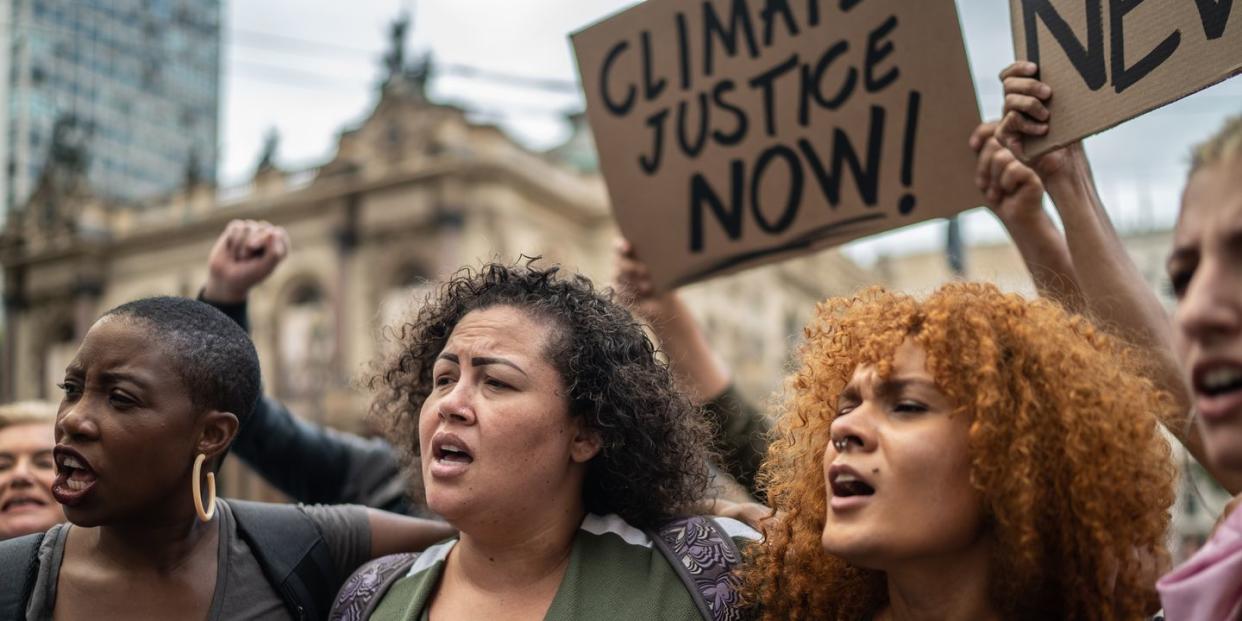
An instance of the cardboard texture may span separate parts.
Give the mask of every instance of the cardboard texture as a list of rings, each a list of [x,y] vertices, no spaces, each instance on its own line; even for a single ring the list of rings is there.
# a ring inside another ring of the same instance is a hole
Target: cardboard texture
[[[837,2],[770,0],[650,0],[572,35],[602,169],[620,228],[651,268],[657,287],[672,287],[796,255],[931,218],[948,216],[982,202],[973,180],[975,157],[966,140],[981,119],[953,0],[841,0]]]
[[[1011,20],[1016,58],[1038,62],[1041,77],[1054,91],[1049,107],[1052,119],[1048,136],[1026,140],[1024,156],[1031,158],[1099,132],[1191,94],[1238,73],[1242,68],[1242,11],[1234,11],[1234,0],[1010,0]]]

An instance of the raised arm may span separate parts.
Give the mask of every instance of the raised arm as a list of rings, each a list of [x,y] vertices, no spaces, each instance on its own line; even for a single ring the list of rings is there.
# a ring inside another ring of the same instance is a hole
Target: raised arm
[[[659,341],[660,347],[668,358],[670,368],[684,389],[697,405],[703,405],[722,395],[732,383],[730,372],[723,362],[710,347],[704,334],[687,306],[675,291],[655,291],[647,265],[639,259],[628,241],[617,240],[615,257],[616,263],[613,286],[635,313],[649,325]]]
[[[276,488],[300,502],[329,504],[354,503],[402,513],[412,512],[405,493],[404,473],[392,447],[385,442],[340,432],[300,420],[277,400],[263,396],[233,442],[231,450]],[[288,254],[290,246],[287,234],[283,229],[265,222],[234,220],[217,239],[208,260],[209,278],[199,298],[221,310],[244,328],[248,328],[247,303],[249,291],[270,276]]]
[[[1192,409],[1192,399],[1173,348],[1172,325],[1169,316],[1127,252],[1098,195],[1089,162],[1081,141],[1034,159],[1030,164],[1039,175],[1061,216],[1075,272],[1081,287],[1087,311],[1101,326],[1149,352],[1153,358],[1149,377],[1174,398],[1175,409],[1160,415],[1165,426],[1206,468],[1202,439],[1188,422]],[[997,138],[1019,156],[1023,156],[1023,138],[1046,134],[1052,117],[1045,103],[1053,97],[1052,88],[1037,79],[1038,66],[1026,61],[1018,61],[1001,73],[1005,94],[1004,116],[997,130]],[[1232,494],[1242,491],[1242,479],[1221,476],[1221,472],[1211,472],[1220,484]]]
[[[970,145],[978,154],[976,181],[989,207],[1005,227],[1018,249],[1040,295],[1053,299],[1070,309],[1081,310],[1082,296],[1066,241],[1043,207],[1044,187],[1039,177],[995,138],[996,122],[989,122],[979,126],[970,136]]]
[[[756,408],[744,400],[734,388],[730,372],[708,343],[706,336],[686,305],[675,291],[655,291],[647,266],[636,255],[628,241],[617,242],[614,287],[635,313],[650,326],[668,359],[672,372],[695,403],[702,406],[717,429],[717,441],[721,449],[725,470],[753,494],[755,476],[765,454],[770,423]]]
[[[203,299],[214,303],[228,305],[246,303],[250,289],[262,282],[271,275],[288,254],[290,243],[287,232],[282,228],[266,222],[247,220],[232,220],[214,243],[208,258],[208,279],[202,293]]]
[[[365,438],[309,423],[297,418],[277,400],[262,396],[247,426],[240,430],[231,449],[269,483],[296,501],[311,504],[360,504],[392,512],[408,514],[417,513],[408,500],[404,472],[393,448],[382,440]]]

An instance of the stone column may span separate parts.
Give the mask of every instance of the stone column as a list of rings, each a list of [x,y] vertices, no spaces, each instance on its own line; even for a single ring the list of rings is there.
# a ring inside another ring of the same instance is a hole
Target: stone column
[[[350,284],[349,274],[359,242],[358,220],[361,201],[360,195],[355,193],[346,198],[341,220],[336,232],[336,272],[335,295],[332,299],[332,310],[334,321],[334,338],[332,362],[332,372],[338,381],[344,381],[345,356],[350,344],[349,315],[350,300],[354,292]]]
[[[23,267],[12,267],[5,270],[5,287],[3,301],[4,322],[3,349],[1,360],[3,360],[3,371],[0,375],[0,402],[8,402],[16,399],[16,375],[19,362],[18,357],[18,341],[20,337],[18,329],[18,316],[25,310],[24,271]]]

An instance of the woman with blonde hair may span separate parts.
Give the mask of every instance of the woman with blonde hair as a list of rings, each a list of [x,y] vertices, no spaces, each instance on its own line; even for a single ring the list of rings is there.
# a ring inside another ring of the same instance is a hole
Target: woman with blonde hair
[[[958,283],[942,287],[923,300],[875,289],[822,304],[810,326],[761,479],[772,506],[784,516],[771,524],[744,571],[749,596],[765,619],[1135,619],[1156,610],[1155,573],[1167,565],[1165,538],[1173,496],[1174,471],[1154,413],[1169,407],[1168,396],[1140,375],[1141,354],[1049,301],[1030,301],[988,285]]]
[[[54,442],[53,431],[57,407],[54,403],[42,401],[25,401],[0,405],[0,541],[45,530],[65,520],[63,511],[51,494],[52,483],[56,476],[52,455]]]

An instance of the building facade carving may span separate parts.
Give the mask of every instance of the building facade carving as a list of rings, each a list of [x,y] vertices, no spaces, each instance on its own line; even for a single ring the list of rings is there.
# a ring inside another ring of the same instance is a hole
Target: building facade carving
[[[381,329],[411,311],[434,282],[469,264],[537,255],[606,284],[611,276],[614,229],[603,179],[576,148],[572,160],[556,150],[538,154],[516,144],[494,126],[472,123],[461,109],[432,103],[423,94],[423,78],[405,72],[386,80],[374,110],[364,122],[341,133],[335,155],[318,169],[282,171],[270,155],[247,185],[226,190],[195,183],[164,200],[122,204],[96,197],[82,183],[65,192],[51,186],[39,192],[8,222],[0,241],[0,262],[4,265],[5,331],[0,400],[58,397],[57,384],[79,341],[99,313],[125,301],[150,295],[195,295],[206,279],[206,258],[216,237],[233,218],[266,220],[287,228],[294,248],[282,267],[249,298],[252,333],[264,369],[266,389],[306,419],[360,431],[368,399],[357,383],[382,346]],[[721,355],[735,367],[739,386],[756,400],[764,399],[780,382],[796,336],[818,300],[865,285],[867,274],[836,253],[830,252],[689,287],[684,293]],[[271,497],[233,464],[222,479],[233,495]],[[568,144],[591,144],[581,122]]]

